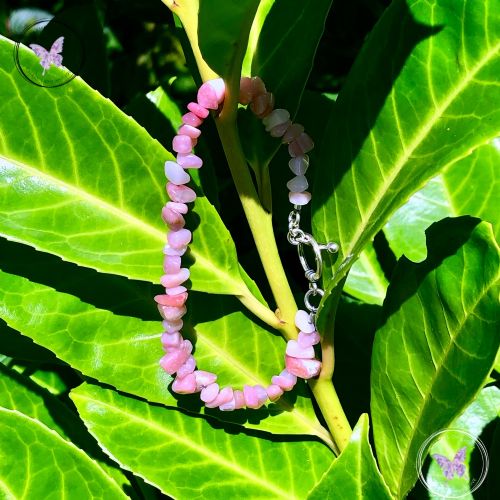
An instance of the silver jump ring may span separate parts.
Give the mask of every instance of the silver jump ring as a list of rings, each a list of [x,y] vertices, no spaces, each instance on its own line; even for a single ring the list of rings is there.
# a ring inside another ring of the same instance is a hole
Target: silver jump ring
[[[322,289],[318,288],[314,288],[307,291],[304,298],[304,303],[307,309],[314,314],[318,312],[318,307],[313,306],[309,301],[310,296],[314,296],[319,295],[323,298],[324,292]]]

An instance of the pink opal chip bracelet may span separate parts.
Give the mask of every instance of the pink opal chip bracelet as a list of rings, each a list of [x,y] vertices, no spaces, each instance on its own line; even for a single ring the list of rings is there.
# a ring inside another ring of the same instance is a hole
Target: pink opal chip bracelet
[[[278,375],[272,377],[271,382],[267,387],[245,385],[242,391],[228,386],[221,388],[217,383],[217,376],[213,373],[196,369],[196,362],[192,354],[193,347],[190,341],[183,338],[180,332],[183,326],[182,318],[186,313],[187,288],[183,285],[189,278],[189,269],[181,267],[181,260],[192,238],[191,232],[185,228],[184,216],[188,211],[188,204],[196,200],[196,193],[186,184],[191,180],[187,170],[202,167],[203,161],[192,152],[201,133],[198,128],[209,115],[209,110],[218,110],[224,101],[225,87],[222,78],[203,83],[197,94],[197,102],[188,103],[189,112],[182,116],[182,124],[172,142],[172,148],[177,154],[176,161],[165,162],[166,188],[170,201],[162,208],[162,218],[168,227],[167,242],[164,248],[164,274],[161,278],[161,283],[165,288],[165,294],[154,297],[163,320],[164,333],[161,338],[163,348],[166,353],[160,360],[161,367],[170,375],[175,375],[171,390],[179,394],[199,393],[206,407],[228,411],[243,408],[258,409],[268,400],[277,401],[285,391],[292,390],[298,378],[309,379],[318,375],[321,369],[321,362],[315,358],[314,346],[320,342],[320,337],[315,327],[314,314],[299,309],[294,320],[299,331],[297,340],[290,340],[287,344],[285,356],[285,369]],[[307,190],[308,182],[304,175],[309,165],[307,153],[314,147],[313,140],[305,133],[302,125],[291,123],[289,111],[274,108],[274,96],[266,90],[261,78],[241,78],[240,93],[240,104],[248,105],[256,116],[263,119],[263,124],[272,137],[282,137],[282,143],[287,144],[291,159],[288,166],[296,176],[287,183],[290,201],[296,210],[310,201],[311,196]]]

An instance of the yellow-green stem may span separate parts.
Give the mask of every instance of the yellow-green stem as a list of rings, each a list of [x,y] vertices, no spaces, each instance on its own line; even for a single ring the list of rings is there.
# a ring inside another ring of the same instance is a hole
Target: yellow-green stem
[[[321,377],[317,379],[312,379],[308,382],[317,403],[332,435],[335,443],[341,453],[348,444],[352,432],[332,382],[331,379]]]
[[[218,130],[231,172],[263,266],[271,288],[274,298],[279,309],[279,317],[283,323],[280,329],[283,333],[286,339],[292,339],[297,337],[294,319],[297,308],[287,279],[279,255],[272,225],[272,215],[263,208],[260,202],[244,156],[241,147],[234,113],[228,112],[222,114],[216,121]]]

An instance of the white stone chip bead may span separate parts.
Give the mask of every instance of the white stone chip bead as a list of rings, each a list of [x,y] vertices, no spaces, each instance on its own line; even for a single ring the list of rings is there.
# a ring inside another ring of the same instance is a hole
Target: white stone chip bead
[[[295,324],[299,330],[305,333],[313,333],[316,329],[314,323],[311,322],[310,314],[304,310],[298,310],[295,317]]]
[[[296,192],[301,192],[305,191],[308,187],[308,182],[305,176],[301,175],[298,175],[287,182],[287,187],[289,191]]]
[[[283,109],[274,109],[270,114],[265,117],[262,121],[265,127],[266,131],[270,131],[274,127],[281,124],[288,122],[290,118],[290,114],[287,110]]]
[[[289,167],[295,175],[304,175],[308,169],[309,163],[309,158],[307,154],[302,156],[298,156],[293,158],[289,161]]]
[[[311,199],[311,195],[309,192],[305,191],[303,192],[290,192],[289,195],[289,200],[291,204],[300,206],[307,205]]]
[[[165,174],[168,180],[174,184],[179,185],[185,184],[190,181],[190,177],[184,169],[177,163],[173,161],[165,161]]]

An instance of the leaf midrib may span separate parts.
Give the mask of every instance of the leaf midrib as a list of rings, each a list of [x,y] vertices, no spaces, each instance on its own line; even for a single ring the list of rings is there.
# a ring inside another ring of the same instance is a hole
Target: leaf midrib
[[[344,255],[350,255],[357,244],[363,233],[368,225],[367,223],[375,213],[389,188],[394,182],[413,153],[425,139],[434,126],[454,100],[466,87],[474,78],[474,77],[496,54],[500,47],[500,42],[485,53],[485,54],[471,70],[464,73],[464,77],[445,97],[441,102],[440,105],[435,107],[433,113],[420,127],[418,132],[414,137],[409,146],[401,149],[402,153],[396,161],[392,170],[386,182],[381,183],[379,189],[374,196],[370,205],[362,218],[362,223],[358,227],[347,246]]]
[[[168,432],[167,428],[156,424],[154,421],[148,420],[126,411],[121,408],[101,400],[95,400],[88,396],[77,393],[73,393],[73,398],[82,399],[92,404],[98,403],[99,405],[109,407],[112,412],[119,413],[136,422],[143,426],[149,426],[170,439],[178,442],[193,450],[194,452],[205,456],[215,464],[221,465],[227,469],[235,471],[238,474],[256,483],[260,484],[265,488],[278,494],[286,500],[290,500],[289,492],[282,490],[267,482],[257,475],[246,469],[239,467],[237,462],[226,460],[222,455],[218,455],[210,450],[205,446],[198,446],[188,439],[183,439],[180,433],[172,432]],[[101,441],[95,433],[94,436],[101,444]],[[123,463],[115,457],[112,457],[120,463]],[[299,500],[295,495],[294,499]],[[177,411],[175,410],[166,410],[169,411]],[[106,449],[108,454],[110,452]]]
[[[416,430],[419,429],[421,419],[424,415],[427,406],[433,389],[441,371],[445,365],[452,348],[456,344],[456,340],[461,333],[462,329],[465,325],[470,317],[484,297],[498,281],[499,277],[498,275],[493,277],[488,285],[484,287],[483,292],[478,297],[476,301],[464,316],[462,321],[457,326],[455,336],[450,335],[450,340],[440,364],[435,372],[431,382],[430,389],[425,396],[419,412],[414,422],[413,429],[415,430],[408,441],[402,462],[404,464],[399,475],[398,485],[397,498],[401,498],[402,478],[405,477],[405,473],[408,465],[408,456],[415,437],[417,433]]]

